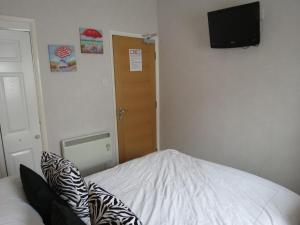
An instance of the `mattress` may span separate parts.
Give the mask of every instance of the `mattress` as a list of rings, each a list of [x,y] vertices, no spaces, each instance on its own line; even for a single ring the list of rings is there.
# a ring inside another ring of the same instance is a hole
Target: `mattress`
[[[164,150],[120,165],[116,167],[90,176],[86,178],[87,182],[92,181],[97,183],[110,192],[114,194],[132,209],[142,221],[146,225],[251,225],[300,225],[300,196],[281,186],[256,176],[231,168],[191,157],[174,150]]]

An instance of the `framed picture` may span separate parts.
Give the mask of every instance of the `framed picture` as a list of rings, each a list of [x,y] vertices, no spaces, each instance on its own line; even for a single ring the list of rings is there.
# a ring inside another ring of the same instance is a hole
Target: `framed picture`
[[[51,72],[66,72],[77,71],[77,65],[75,55],[75,50],[74,46],[70,45],[48,45],[48,47],[50,66]]]
[[[92,28],[79,28],[80,35],[80,39],[81,53],[98,54],[103,54],[103,34],[101,30],[97,30]]]

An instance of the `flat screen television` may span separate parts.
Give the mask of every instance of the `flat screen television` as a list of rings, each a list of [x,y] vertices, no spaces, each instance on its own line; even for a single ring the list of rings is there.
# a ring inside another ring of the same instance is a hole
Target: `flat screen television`
[[[242,5],[210,12],[208,12],[208,16],[211,48],[228,48],[243,47],[257,45],[260,43],[260,3],[258,2]]]

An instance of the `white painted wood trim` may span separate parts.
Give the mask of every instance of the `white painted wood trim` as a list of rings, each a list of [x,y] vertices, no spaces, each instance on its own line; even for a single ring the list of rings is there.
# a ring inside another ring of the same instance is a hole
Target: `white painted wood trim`
[[[116,31],[110,31],[110,49],[111,57],[112,79],[113,85],[112,89],[113,93],[113,103],[114,117],[115,135],[115,139],[116,147],[115,145],[116,153],[116,158],[118,163],[119,161],[119,157],[118,140],[117,125],[116,110],[116,106],[115,85],[114,66],[113,47],[113,43],[112,39],[113,35],[125,36],[128,37],[143,38],[143,34],[137,34],[124,32]],[[156,99],[157,103],[156,118],[156,125],[157,131],[156,129],[157,139],[157,150],[160,151],[160,106],[159,79],[159,39],[160,38],[156,37],[154,38],[155,42],[156,60]]]
[[[2,139],[1,134],[1,129],[0,131],[0,178],[6,177],[7,175],[7,170],[5,157],[4,152]]]
[[[157,105],[156,118],[157,136],[157,150],[160,151],[160,87],[159,64],[159,59],[160,61],[159,54],[159,37],[157,36],[154,38],[155,42],[156,62],[156,95]]]
[[[42,147],[44,151],[48,151],[48,142],[46,124],[44,105],[41,77],[39,62],[38,51],[38,47],[36,35],[36,28],[34,19],[23,18],[6,16],[0,15],[0,29],[11,30],[26,31],[30,33],[31,44],[33,61],[33,67],[35,78],[38,106],[39,117],[40,121],[40,125],[42,140]]]

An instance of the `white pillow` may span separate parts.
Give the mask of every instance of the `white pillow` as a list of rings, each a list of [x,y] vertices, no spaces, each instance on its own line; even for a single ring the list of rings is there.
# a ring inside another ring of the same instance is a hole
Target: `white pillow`
[[[48,183],[54,192],[60,197],[67,202],[69,206],[80,219],[87,225],[91,225],[90,218],[90,214],[88,202],[88,192],[87,187],[79,171],[72,162],[57,155],[53,153],[49,152],[43,152],[41,159],[41,165],[42,171]]]
[[[98,225],[103,224],[107,224],[111,225],[111,224],[134,225],[142,225],[142,223],[137,216],[133,213],[129,207],[125,205],[122,201],[112,194],[108,192],[95,183],[91,182],[89,185],[89,203],[91,215],[92,224]]]
[[[25,195],[23,191],[21,180],[18,178],[9,177],[7,178],[0,179],[0,225],[43,225],[42,219],[36,211],[27,203]]]

